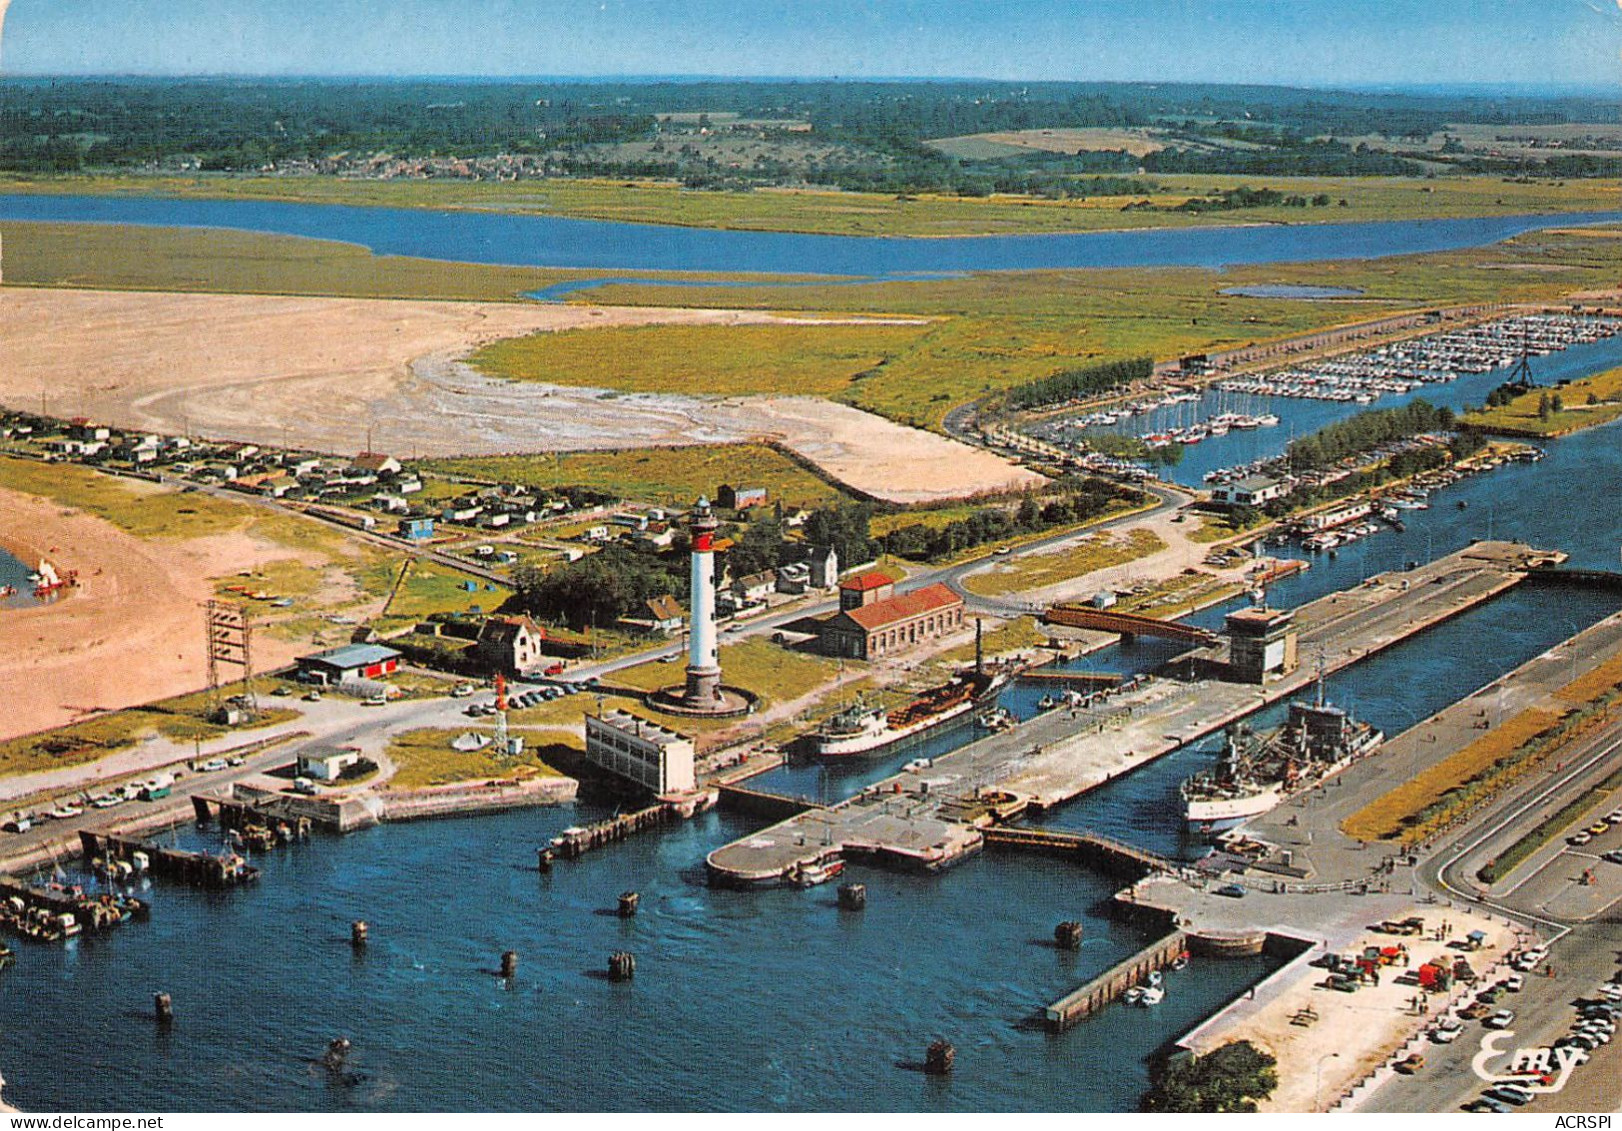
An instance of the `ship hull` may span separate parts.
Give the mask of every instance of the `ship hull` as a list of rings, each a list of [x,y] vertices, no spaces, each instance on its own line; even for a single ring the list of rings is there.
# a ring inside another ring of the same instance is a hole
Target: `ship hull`
[[[943,706],[940,710],[901,726],[891,724],[850,734],[811,733],[802,740],[807,754],[815,758],[838,759],[876,756],[897,751],[945,730],[971,723],[975,712],[993,697],[1005,680],[999,677],[988,680],[978,691],[967,692],[961,699]]]

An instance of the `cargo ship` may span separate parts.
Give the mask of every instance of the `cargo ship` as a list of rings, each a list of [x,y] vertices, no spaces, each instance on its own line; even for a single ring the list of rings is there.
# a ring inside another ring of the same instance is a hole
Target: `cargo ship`
[[[1230,728],[1225,749],[1216,768],[1187,779],[1180,788],[1189,832],[1211,836],[1263,815],[1291,797],[1329,779],[1379,746],[1384,735],[1369,724],[1355,720],[1347,711],[1324,702],[1321,681],[1315,702],[1292,702],[1287,723],[1275,731],[1258,734],[1242,723]]]
[[[968,721],[976,710],[987,703],[1006,681],[1006,675],[973,672],[923,692],[902,707],[890,710],[858,703],[838,713],[802,740],[804,750],[812,757],[833,758],[876,755],[927,736],[956,721]]]

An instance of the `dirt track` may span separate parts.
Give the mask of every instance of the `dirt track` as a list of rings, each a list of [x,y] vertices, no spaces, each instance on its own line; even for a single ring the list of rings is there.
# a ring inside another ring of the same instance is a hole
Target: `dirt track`
[[[484,341],[545,330],[671,322],[729,324],[773,321],[771,314],[754,312],[7,288],[0,306],[0,339],[7,343],[7,364],[0,372],[0,401],[20,407],[37,406],[44,391],[48,411],[58,415],[90,415],[121,426],[350,453],[371,446],[404,455],[484,454],[730,441],[774,437],[860,491],[902,502],[954,497],[1035,482],[1037,477],[985,452],[844,406],[798,397],[707,398],[684,396],[622,396],[595,390],[499,381],[478,374],[456,360]]]

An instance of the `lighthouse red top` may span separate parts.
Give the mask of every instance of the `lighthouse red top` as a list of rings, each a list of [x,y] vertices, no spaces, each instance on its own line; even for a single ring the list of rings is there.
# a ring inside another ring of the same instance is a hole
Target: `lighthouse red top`
[[[687,518],[690,535],[692,552],[697,553],[712,552],[715,532],[719,524],[713,513],[707,497],[701,497]]]

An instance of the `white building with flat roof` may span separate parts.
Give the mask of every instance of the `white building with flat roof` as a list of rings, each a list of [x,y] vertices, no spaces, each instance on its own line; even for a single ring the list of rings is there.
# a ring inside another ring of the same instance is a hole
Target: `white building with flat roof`
[[[594,765],[650,791],[657,796],[694,792],[696,788],[695,747],[692,739],[659,724],[622,710],[612,710],[599,715],[587,715],[585,722],[585,757]]]

